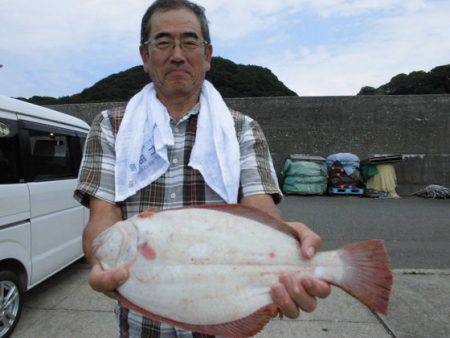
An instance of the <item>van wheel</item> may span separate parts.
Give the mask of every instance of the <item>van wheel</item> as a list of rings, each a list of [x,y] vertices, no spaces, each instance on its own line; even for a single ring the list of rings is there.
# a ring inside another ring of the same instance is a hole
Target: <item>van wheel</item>
[[[9,337],[16,325],[20,317],[23,304],[23,290],[20,283],[19,276],[13,272],[8,270],[0,271],[0,337]]]

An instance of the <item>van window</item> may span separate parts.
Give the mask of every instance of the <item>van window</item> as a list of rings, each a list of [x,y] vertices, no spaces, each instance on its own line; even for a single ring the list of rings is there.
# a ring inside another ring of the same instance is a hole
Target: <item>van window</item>
[[[28,129],[29,140],[30,156],[28,166],[28,179],[32,181],[36,181],[75,177],[71,149],[70,143],[73,142],[73,136],[63,134],[55,132],[40,130]]]
[[[17,121],[5,119],[0,118],[0,184],[19,183],[19,158],[17,126]]]
[[[82,154],[84,154],[84,148],[86,140],[86,136],[84,135],[80,137],[81,155]]]
[[[84,146],[86,139],[86,135],[85,133],[77,132],[75,137],[71,139],[73,140],[72,146],[73,160],[76,176],[78,176],[78,172],[81,164]]]

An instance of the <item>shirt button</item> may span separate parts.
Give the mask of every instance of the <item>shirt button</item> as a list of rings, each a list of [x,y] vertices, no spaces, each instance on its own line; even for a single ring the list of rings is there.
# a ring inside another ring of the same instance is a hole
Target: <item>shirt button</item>
[[[175,130],[175,132],[179,132],[179,128],[177,127],[173,130]]]
[[[177,198],[176,197],[176,194],[174,193],[173,193],[169,196],[173,199]]]
[[[178,163],[178,159],[176,158],[174,158],[172,162],[173,164],[177,164]]]

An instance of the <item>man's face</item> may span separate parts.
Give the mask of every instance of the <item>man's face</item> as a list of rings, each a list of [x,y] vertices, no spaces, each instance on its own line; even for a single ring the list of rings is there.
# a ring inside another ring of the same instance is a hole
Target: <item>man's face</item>
[[[167,97],[180,96],[197,93],[200,89],[206,73],[210,68],[212,49],[211,45],[203,46],[193,50],[182,49],[179,43],[180,39],[188,37],[191,38],[197,36],[200,41],[203,41],[200,23],[197,17],[192,11],[183,8],[169,11],[154,13],[151,18],[150,36],[148,38],[152,41],[163,39],[173,39],[177,40],[175,47],[165,50],[161,50],[153,46],[148,48],[141,45],[140,50],[144,65],[144,69],[150,76],[155,86],[157,92]]]

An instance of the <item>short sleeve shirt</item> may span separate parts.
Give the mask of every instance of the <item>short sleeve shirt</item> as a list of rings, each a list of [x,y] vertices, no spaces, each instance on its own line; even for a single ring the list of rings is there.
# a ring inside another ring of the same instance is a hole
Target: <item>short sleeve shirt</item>
[[[124,201],[117,204],[121,207],[123,218],[126,219],[150,208],[157,209],[166,209],[183,206],[205,204],[221,204],[226,202],[207,185],[199,171],[188,166],[190,155],[195,141],[199,104],[194,109],[177,122],[171,118],[170,124],[174,137],[174,145],[168,148],[168,157],[170,165],[166,173],[152,183]],[[89,195],[114,204],[115,187],[115,140],[125,109],[120,107],[100,113],[94,120],[85,144],[84,154],[79,173],[78,182],[74,196],[83,205],[88,206]],[[231,111],[240,148],[240,183],[238,200],[244,196],[259,194],[270,194],[277,204],[282,197],[267,142],[259,125],[256,121],[245,115],[235,111]]]

